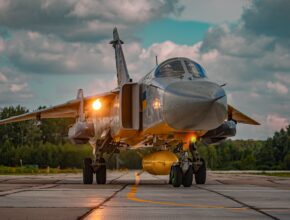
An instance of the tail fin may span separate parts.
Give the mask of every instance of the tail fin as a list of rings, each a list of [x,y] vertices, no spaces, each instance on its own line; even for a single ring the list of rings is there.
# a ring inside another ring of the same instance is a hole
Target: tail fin
[[[78,119],[82,122],[86,121],[85,120],[84,109],[84,100],[83,89],[79,89],[77,93],[77,99],[81,100],[80,101],[80,104],[78,114]]]
[[[115,56],[117,73],[118,83],[119,86],[123,85],[125,83],[130,81],[130,76],[129,76],[126,63],[122,48],[123,41],[121,40],[120,39],[118,33],[116,26],[113,31],[113,40],[109,43],[112,44],[115,50]]]

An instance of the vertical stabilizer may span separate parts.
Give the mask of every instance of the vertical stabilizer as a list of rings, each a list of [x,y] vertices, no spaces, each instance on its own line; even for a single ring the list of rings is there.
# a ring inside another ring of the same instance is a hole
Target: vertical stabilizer
[[[83,90],[81,89],[79,89],[77,95],[77,99],[81,100],[80,101],[79,109],[78,114],[78,120],[82,122],[85,121],[84,108],[84,99]]]
[[[122,48],[123,41],[121,40],[120,39],[118,33],[117,28],[114,28],[113,33],[113,40],[109,43],[112,44],[115,50],[115,55],[117,74],[118,82],[118,86],[120,86],[130,81],[130,76],[129,76],[126,63]]]

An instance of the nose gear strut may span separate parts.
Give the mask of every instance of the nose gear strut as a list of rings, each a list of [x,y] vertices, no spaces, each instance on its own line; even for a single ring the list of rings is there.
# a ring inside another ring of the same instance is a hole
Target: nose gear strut
[[[174,153],[181,152],[180,158],[179,162],[173,164],[169,175],[169,183],[173,185],[174,187],[178,187],[182,184],[185,187],[189,187],[192,185],[193,177],[193,173],[195,176],[195,180],[196,184],[204,184],[206,180],[206,165],[204,159],[201,158],[197,150],[196,144],[192,142],[189,144],[189,152],[188,151],[182,151],[182,144],[178,144],[176,150],[175,148]],[[192,159],[188,157],[190,152],[192,156]]]

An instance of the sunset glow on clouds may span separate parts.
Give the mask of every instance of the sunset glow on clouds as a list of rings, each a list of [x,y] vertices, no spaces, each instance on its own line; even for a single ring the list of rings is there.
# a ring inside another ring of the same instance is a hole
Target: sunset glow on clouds
[[[229,102],[243,112],[257,119],[262,125],[258,127],[239,125],[237,138],[245,138],[264,139],[289,123],[290,98],[289,94],[290,82],[290,16],[289,12],[290,2],[285,0],[246,0],[231,0],[211,1],[189,0],[153,1],[148,0],[134,1],[125,1],[61,0],[0,0],[0,107],[21,104],[33,110],[40,105],[53,105],[75,98],[77,89],[82,87],[87,95],[93,94],[114,88],[116,84],[114,52],[109,42],[112,37],[112,29],[117,25],[122,40],[125,42],[124,51],[130,73],[133,79],[139,79],[155,66],[155,55],[158,55],[159,62],[175,56],[185,56],[200,62],[207,72],[209,78],[220,83],[227,83],[226,88]]]

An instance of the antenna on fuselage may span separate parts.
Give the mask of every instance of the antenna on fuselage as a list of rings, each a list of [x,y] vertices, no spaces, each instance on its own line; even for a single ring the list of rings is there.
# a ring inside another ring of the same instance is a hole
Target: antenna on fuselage
[[[155,56],[156,60],[155,58],[156,64],[157,66],[158,64],[158,56],[157,55]]]

